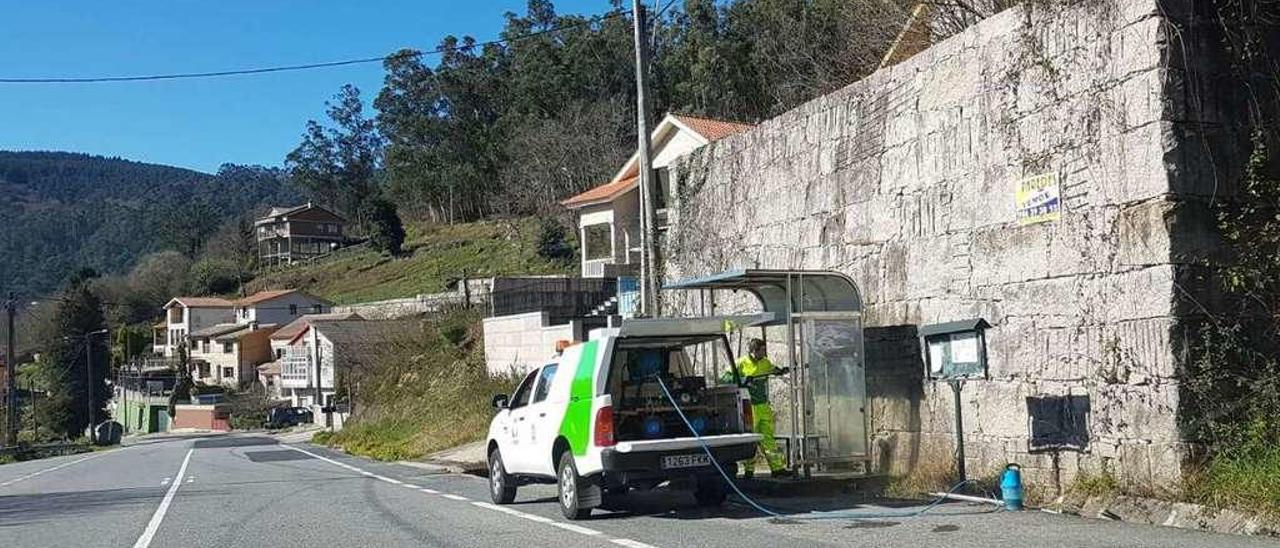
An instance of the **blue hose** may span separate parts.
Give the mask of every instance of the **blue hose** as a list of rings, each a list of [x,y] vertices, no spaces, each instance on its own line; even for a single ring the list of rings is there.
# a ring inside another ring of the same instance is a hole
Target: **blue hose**
[[[762,506],[743,492],[719,463],[697,430],[693,426],[661,378],[655,375],[657,382],[679,416],[698,442],[724,480],[740,498],[761,513],[776,518],[788,520],[868,519],[905,518],[917,517],[935,508],[945,500],[946,496],[940,496],[922,508],[903,512],[864,512],[847,510],[827,512],[812,512],[802,515],[785,515]],[[966,479],[952,487],[945,495],[952,494],[971,481]]]

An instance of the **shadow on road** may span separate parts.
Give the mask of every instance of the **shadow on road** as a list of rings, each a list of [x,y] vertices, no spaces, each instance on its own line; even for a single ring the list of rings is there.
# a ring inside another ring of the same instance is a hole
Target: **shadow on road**
[[[194,446],[196,449],[219,448],[232,448],[275,445],[279,443],[274,439],[269,437],[257,436],[225,436],[220,438],[202,439],[195,442]]]
[[[167,486],[152,487],[15,495],[0,496],[0,528],[43,522],[59,522],[79,516],[109,512],[150,512],[164,495]]]
[[[625,496],[606,497],[604,503],[591,518],[601,520],[625,519],[639,517],[686,520],[713,519],[755,519],[763,517],[762,513],[734,495],[725,505],[718,507],[699,507],[690,492],[663,488],[644,491],[633,491]],[[897,519],[905,519],[926,504],[918,500],[858,498],[845,497],[808,497],[797,499],[757,499],[758,503],[768,509],[784,516],[829,512],[840,512],[840,519],[857,520],[857,527],[890,527],[898,524]],[[998,510],[990,507],[959,502],[942,504],[931,510],[929,515],[957,516],[987,514]],[[794,523],[799,521],[784,518],[779,521]],[[543,501],[531,499],[530,503]]]

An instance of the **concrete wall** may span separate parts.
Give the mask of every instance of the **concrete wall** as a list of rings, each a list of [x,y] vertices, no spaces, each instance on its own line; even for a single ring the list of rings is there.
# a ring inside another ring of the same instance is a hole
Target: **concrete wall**
[[[485,354],[488,371],[492,374],[503,374],[511,372],[523,373],[533,368],[544,364],[555,355],[556,342],[561,340],[578,341],[583,340],[582,326],[578,321],[560,325],[547,325],[548,320],[545,311],[488,318],[483,321]]]
[[[464,305],[469,299],[472,304],[487,302],[494,283],[494,278],[466,279],[466,291],[461,285],[454,290],[432,294],[422,294],[415,297],[333,306],[331,313],[357,313],[365,319],[374,320],[396,319],[427,314],[435,314],[445,307]]]
[[[176,405],[172,430],[202,430],[225,431],[230,430],[229,421],[229,412],[227,406],[211,405]]]
[[[1177,304],[1182,265],[1211,244],[1207,217],[1196,214],[1185,197],[1206,193],[1211,177],[1183,151],[1191,137],[1176,132],[1182,100],[1169,83],[1170,32],[1161,14],[1184,0],[1105,0],[1067,8],[1010,9],[895,66],[771,120],[752,131],[714,143],[674,165],[682,199],[663,249],[668,280],[738,268],[835,269],[855,279],[866,303],[868,380],[875,461],[885,473],[928,472],[920,467],[948,462],[955,440],[950,388],[925,381],[914,330],[925,324],[980,317],[995,326],[987,332],[989,379],[967,383],[962,401],[970,476],[993,475],[1006,462],[1022,462],[1033,482],[1067,484],[1079,471],[1110,472],[1127,482],[1176,488],[1187,447],[1178,432],[1180,317]],[[1054,454],[1029,452],[1028,397],[1088,396],[1088,448]],[[1057,173],[1063,201],[1061,220],[1023,226],[1015,220],[1014,181],[1044,173]],[[677,294],[665,306],[669,312],[689,312],[695,306]]]

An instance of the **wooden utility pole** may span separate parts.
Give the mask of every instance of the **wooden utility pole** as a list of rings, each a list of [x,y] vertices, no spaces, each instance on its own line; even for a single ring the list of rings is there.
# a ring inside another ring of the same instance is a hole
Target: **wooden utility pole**
[[[5,441],[6,445],[17,445],[18,422],[16,376],[15,337],[16,300],[14,293],[10,290],[5,306],[7,321],[7,345],[5,366],[6,370],[5,400],[6,406],[6,420]]]
[[[657,315],[656,237],[653,186],[653,176],[650,153],[649,107],[647,93],[647,75],[649,51],[647,47],[645,5],[641,0],[633,0],[633,20],[636,63],[638,162],[641,214],[641,260],[640,315],[650,318]]]

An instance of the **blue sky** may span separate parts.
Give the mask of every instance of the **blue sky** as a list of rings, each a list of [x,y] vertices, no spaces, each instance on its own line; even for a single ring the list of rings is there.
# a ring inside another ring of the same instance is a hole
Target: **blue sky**
[[[381,56],[403,47],[433,49],[444,35],[471,35],[482,41],[495,38],[501,29],[504,12],[524,13],[525,0],[400,1],[372,0],[358,2],[133,0],[121,2],[4,0],[0,20],[0,77],[79,77],[224,70]],[[380,63],[338,68],[211,79],[133,83],[67,84],[0,84],[0,150],[62,150],[116,156],[213,172],[222,163],[277,165],[297,143],[307,119],[323,117],[324,104],[345,82],[357,85],[370,103],[382,84]],[[555,3],[560,13],[600,13],[610,10],[609,0],[560,0]]]

